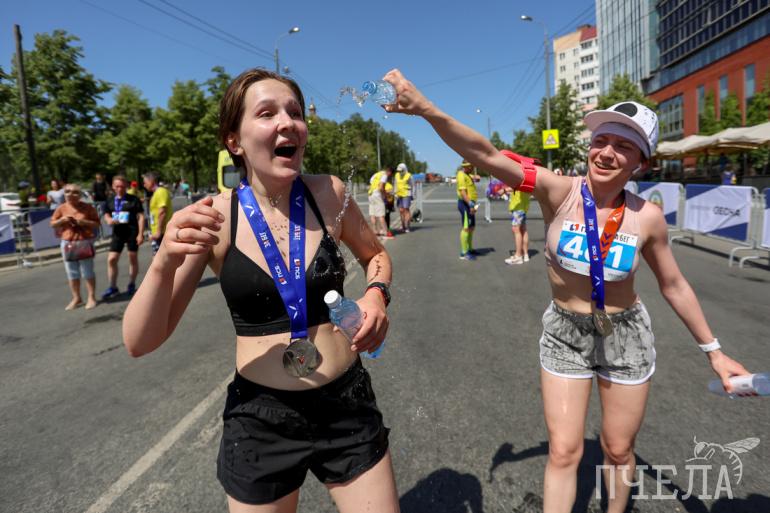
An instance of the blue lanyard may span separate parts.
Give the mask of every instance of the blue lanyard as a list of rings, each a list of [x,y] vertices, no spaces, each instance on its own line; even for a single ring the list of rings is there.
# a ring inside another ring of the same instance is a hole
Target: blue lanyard
[[[289,257],[292,273],[288,271],[264,216],[245,177],[239,185],[237,192],[240,203],[261,248],[279,293],[289,314],[292,338],[307,338],[307,312],[305,274],[305,212],[304,183],[298,178],[293,182],[290,195]]]
[[[119,199],[116,195],[116,197],[114,197],[114,212],[118,213],[122,211],[122,207],[124,202],[125,202],[125,197]]]
[[[595,303],[597,309],[604,310],[604,301],[605,297],[603,269],[603,262],[599,238],[597,217],[596,213],[595,202],[584,180],[581,187],[581,193],[583,201],[583,209],[587,241],[589,253],[590,275],[592,287],[592,293],[591,298]]]

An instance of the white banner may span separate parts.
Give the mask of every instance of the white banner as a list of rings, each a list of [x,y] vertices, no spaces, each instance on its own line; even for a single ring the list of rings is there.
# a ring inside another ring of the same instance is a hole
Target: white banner
[[[663,211],[667,224],[671,226],[677,226],[677,215],[680,199],[680,184],[667,182],[639,182],[636,194],[646,200],[659,206]]]
[[[33,210],[29,212],[29,222],[33,245],[35,251],[60,245],[60,240],[56,235],[54,230],[50,225],[50,219],[54,211],[46,209],[47,210]]]
[[[760,243],[762,247],[770,248],[770,188],[764,190],[764,208],[763,227],[762,238]]]
[[[725,186],[690,184],[685,187],[685,210],[684,229],[706,234],[719,236],[741,241],[747,241],[749,236],[748,231],[752,199],[752,188],[745,186]]]
[[[12,217],[8,214],[0,214],[0,254],[8,254],[15,253],[15,241]]]

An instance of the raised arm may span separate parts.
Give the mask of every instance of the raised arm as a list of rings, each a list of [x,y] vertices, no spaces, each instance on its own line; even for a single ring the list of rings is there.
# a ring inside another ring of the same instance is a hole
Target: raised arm
[[[647,202],[642,211],[643,226],[648,227],[649,234],[642,250],[642,254],[656,277],[661,293],[700,345],[711,343],[715,338],[706,320],[695,293],[681,272],[673,255],[668,240],[667,228],[664,217],[660,209]],[[750,374],[741,364],[729,357],[720,350],[716,350],[706,353],[714,371],[720,378],[726,391],[731,393],[731,387],[728,380],[730,376]]]
[[[174,214],[166,228],[169,235],[163,239],[160,250],[154,258],[139,288],[126,309],[123,319],[123,340],[130,355],[138,357],[157,349],[172,333],[193,296],[211,254],[211,248],[220,242],[216,232],[220,231],[224,216],[212,207],[214,199],[206,197]]]
[[[524,179],[524,171],[518,163],[502,155],[484,136],[445,113],[431,102],[409,81],[395,68],[388,72],[383,78],[393,84],[397,93],[397,104],[383,106],[389,112],[397,112],[421,116],[428,122],[447,145],[473,165],[492,174],[511,187],[518,187]],[[537,183],[533,193],[544,209],[544,214],[553,213],[568,195],[571,182],[565,177],[556,176],[545,168],[537,166]]]
[[[366,273],[366,283],[380,282],[390,286],[392,278],[392,262],[380,241],[372,230],[355,202],[350,200],[342,218],[342,228],[340,238],[349,248]],[[362,327],[353,339],[352,349],[359,352],[375,350],[385,338],[389,324],[384,297],[378,289],[372,288],[365,291],[363,295],[357,302],[364,316]],[[340,206],[344,205],[345,187],[344,182],[333,176],[333,187]]]

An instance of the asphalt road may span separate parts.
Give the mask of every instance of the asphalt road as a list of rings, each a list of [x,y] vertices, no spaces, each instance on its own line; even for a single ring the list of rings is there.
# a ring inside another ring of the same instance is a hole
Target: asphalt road
[[[225,499],[214,473],[225,387],[233,372],[234,332],[217,280],[208,272],[174,335],[157,351],[139,359],[130,358],[121,345],[120,323],[128,298],[123,296],[89,311],[64,312],[68,294],[62,265],[58,264],[0,273],[0,511],[11,513],[51,512],[74,513],[205,512],[226,511]],[[550,300],[543,256],[543,226],[536,203],[530,213],[531,263],[512,267],[502,263],[512,245],[505,203],[493,204],[493,223],[478,222],[474,243],[484,254],[475,263],[458,260],[459,225],[452,187],[427,188],[430,199],[447,203],[426,203],[423,224],[385,244],[394,261],[393,303],[390,308],[391,327],[382,359],[367,362],[386,424],[391,427],[391,447],[403,512],[538,513],[547,446],[539,389],[538,342],[542,313]],[[638,464],[667,466],[660,494],[688,491],[688,462],[713,464],[705,493],[713,496],[718,482],[717,469],[730,458],[728,443],[758,437],[760,444],[729,461],[731,499],[727,499],[723,481],[720,500],[703,499],[703,475],[695,474],[696,491],[689,500],[640,499],[634,504],[639,512],[769,512],[770,508],[770,398],[730,400],[706,392],[711,370],[687,331],[660,295],[652,272],[642,263],[636,285],[653,318],[658,361],[645,422],[636,444]],[[675,245],[674,253],[700,299],[709,321],[728,353],[755,371],[770,371],[767,328],[770,273],[765,269],[729,269],[723,246],[698,237],[698,247]],[[577,511],[595,511],[595,465],[602,463],[598,443],[601,410],[594,393],[586,425],[586,450],[580,469]],[[302,489],[300,511],[318,513],[337,511],[327,493],[311,474]],[[352,298],[363,292],[364,273],[351,265],[345,290]],[[97,255],[98,290],[106,285],[106,254]],[[642,494],[656,494],[655,471],[646,472]],[[141,269],[147,268],[150,250],[140,249]],[[120,286],[124,290],[127,261],[122,260]]]

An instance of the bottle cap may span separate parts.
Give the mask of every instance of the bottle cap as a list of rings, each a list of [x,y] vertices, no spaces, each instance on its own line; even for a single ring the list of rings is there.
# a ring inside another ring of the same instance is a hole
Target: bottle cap
[[[338,306],[341,302],[342,298],[340,294],[335,290],[330,290],[325,294],[324,299],[325,304],[330,308],[334,308]]]
[[[377,86],[374,82],[370,81],[365,81],[362,86],[361,89],[366,92],[372,94],[377,90]]]

